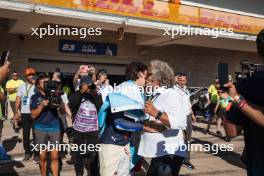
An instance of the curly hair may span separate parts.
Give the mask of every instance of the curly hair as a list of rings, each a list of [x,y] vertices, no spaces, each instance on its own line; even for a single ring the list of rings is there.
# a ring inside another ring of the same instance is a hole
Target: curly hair
[[[127,80],[131,80],[135,81],[139,78],[138,75],[141,71],[143,74],[143,72],[148,70],[148,67],[142,62],[132,62],[129,64],[128,65],[126,69],[126,78]]]
[[[150,66],[152,74],[152,78],[155,80],[159,81],[161,87],[164,87],[162,86],[169,88],[173,87],[175,85],[175,81],[174,72],[172,68],[168,65],[168,63],[158,60],[154,60],[150,62]]]

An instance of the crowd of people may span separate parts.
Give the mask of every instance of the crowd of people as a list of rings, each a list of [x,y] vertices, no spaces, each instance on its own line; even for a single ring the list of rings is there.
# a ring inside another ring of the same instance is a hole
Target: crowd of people
[[[187,88],[187,75],[183,73],[175,73],[168,63],[158,60],[153,60],[147,65],[142,62],[133,62],[128,64],[125,72],[126,80],[115,88],[111,86],[107,77],[107,69],[97,70],[91,65],[81,65],[74,76],[73,84],[75,91],[72,93],[62,86],[61,76],[59,72],[55,72],[50,76],[44,73],[37,76],[35,68],[26,68],[24,72],[25,82],[20,79],[18,73],[13,71],[10,79],[0,91],[0,100],[8,103],[8,108],[7,118],[13,125],[14,132],[18,134],[21,127],[23,134],[24,161],[30,160],[34,155],[34,162],[39,163],[41,175],[45,176],[50,173],[55,176],[59,175],[61,168],[60,150],[56,148],[43,150],[42,145],[55,145],[62,144],[65,131],[70,143],[80,146],[84,144],[86,148],[85,152],[78,150],[72,153],[72,159],[74,163],[75,172],[77,176],[84,175],[85,169],[89,175],[114,176],[129,176],[136,172],[143,158],[152,158],[146,176],[178,175],[182,164],[189,169],[195,169],[190,160],[190,150],[181,146],[191,143],[192,125],[196,120],[190,100],[190,94]],[[264,175],[263,164],[264,160],[263,149],[264,145],[261,136],[264,127],[263,96],[251,96],[254,91],[252,87],[256,82],[263,89],[263,71],[252,77],[250,83],[250,93],[246,90],[239,91],[231,81],[224,86],[228,89],[222,90],[217,77],[214,84],[209,87],[208,92],[209,112],[210,116],[206,133],[210,132],[210,125],[215,118],[217,125],[217,134],[222,136],[220,129],[222,119],[226,133],[225,140],[230,141],[232,137],[239,135],[243,128],[245,139],[245,152],[248,175]],[[259,35],[257,40],[259,56],[264,58],[264,29]],[[0,80],[2,84],[9,71],[9,60],[0,69]],[[0,120],[4,121],[4,113],[0,112]],[[36,150],[32,150],[32,145],[37,146]],[[33,135],[33,143],[30,137],[31,131]],[[147,93],[147,88],[152,91]],[[5,97],[4,88],[7,93]]]

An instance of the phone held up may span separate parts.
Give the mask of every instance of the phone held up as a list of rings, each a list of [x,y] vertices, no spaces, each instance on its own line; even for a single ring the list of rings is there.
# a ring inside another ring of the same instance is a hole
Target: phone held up
[[[220,86],[220,90],[224,92],[227,92],[228,90],[229,89],[223,86],[227,83],[228,83],[229,79],[228,66],[228,64],[226,63],[219,63],[218,66],[218,77]]]

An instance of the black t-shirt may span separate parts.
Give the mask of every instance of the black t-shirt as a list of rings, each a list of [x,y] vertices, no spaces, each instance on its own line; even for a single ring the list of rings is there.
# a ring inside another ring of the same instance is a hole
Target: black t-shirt
[[[238,110],[232,107],[228,114],[228,119],[232,122],[243,127],[244,129],[244,137],[246,150],[247,162],[247,172],[248,176],[264,176],[264,128],[260,126],[251,120]],[[260,106],[264,108],[264,72],[258,72],[253,76],[244,81],[238,86],[238,90],[248,101]]]

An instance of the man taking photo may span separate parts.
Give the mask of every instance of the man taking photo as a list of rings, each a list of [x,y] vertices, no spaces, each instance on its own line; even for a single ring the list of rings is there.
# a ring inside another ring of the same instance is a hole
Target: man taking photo
[[[231,83],[224,85],[229,88],[230,95],[233,99],[231,106],[229,106],[227,120],[225,124],[227,128],[227,133],[233,137],[239,135],[242,127],[244,131],[244,136],[246,152],[247,166],[247,176],[253,176],[264,175],[264,142],[263,138],[264,130],[264,97],[263,93],[264,87],[264,70],[255,73],[253,76],[244,80],[237,86]],[[264,59],[264,29],[257,35],[257,46],[259,58]],[[232,125],[235,124],[236,126]]]

